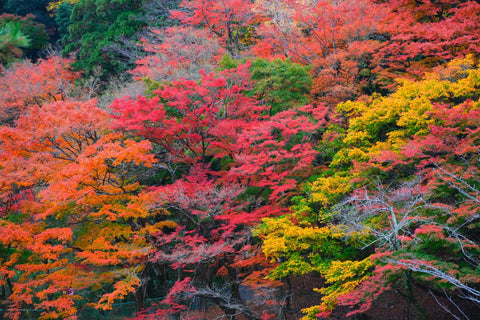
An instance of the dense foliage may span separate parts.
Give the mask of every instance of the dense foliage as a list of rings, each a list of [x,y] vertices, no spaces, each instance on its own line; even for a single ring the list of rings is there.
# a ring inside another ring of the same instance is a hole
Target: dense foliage
[[[39,319],[72,319],[93,308],[107,312],[120,303],[134,303],[137,310],[126,315],[135,319],[189,319],[214,317],[206,309],[211,305],[220,318],[250,320],[344,318],[395,318],[400,312],[418,319],[474,319],[480,300],[480,131],[479,2],[458,0],[422,1],[184,0],[65,0],[48,2],[0,1],[0,138],[0,309],[2,318],[23,319],[33,309]],[[63,57],[43,51],[48,41],[62,47]],[[392,313],[378,312],[386,299]],[[308,294],[306,303],[297,297]],[[200,304],[205,310],[192,312]]]

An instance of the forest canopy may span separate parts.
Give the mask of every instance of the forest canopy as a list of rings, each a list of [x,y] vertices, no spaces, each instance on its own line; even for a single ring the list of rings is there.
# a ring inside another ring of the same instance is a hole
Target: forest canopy
[[[480,4],[476,1],[351,0],[326,1],[274,0],[101,0],[25,1],[3,0],[0,9],[0,318],[12,319],[216,319],[406,319],[475,319],[480,301],[480,65]]]

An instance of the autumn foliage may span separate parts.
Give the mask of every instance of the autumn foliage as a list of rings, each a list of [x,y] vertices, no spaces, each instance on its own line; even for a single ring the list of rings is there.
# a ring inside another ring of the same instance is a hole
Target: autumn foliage
[[[50,101],[47,90],[39,93],[35,103],[18,110],[18,118],[12,123],[1,127],[2,149],[1,153],[2,163],[2,265],[11,267],[2,269],[2,285],[9,293],[9,306],[11,317],[19,317],[15,309],[30,305],[42,311],[42,319],[72,316],[76,311],[74,300],[82,299],[80,295],[69,297],[66,292],[70,287],[79,292],[119,278],[111,291],[100,295],[99,304],[111,304],[114,299],[123,297],[133,290],[139,281],[134,272],[142,268],[138,263],[145,257],[144,244],[135,239],[135,234],[145,232],[122,223],[134,217],[132,221],[153,214],[141,203],[148,202],[139,195],[141,188],[126,171],[127,167],[151,166],[154,161],[153,155],[148,154],[151,147],[147,141],[136,142],[109,130],[109,116],[97,108],[95,100],[86,101],[64,100]],[[63,63],[56,58],[49,61],[40,62],[39,67],[49,62]],[[51,88],[54,84],[45,79],[45,88]],[[68,62],[63,60],[65,68]],[[43,94],[45,99],[39,100]]]
[[[36,61],[14,61],[0,70],[0,296],[1,318],[24,319],[26,310],[34,310],[40,319],[72,319],[96,308],[106,314],[120,303],[135,304],[135,311],[124,315],[136,319],[192,319],[192,309],[213,309],[227,319],[301,319],[374,317],[378,302],[387,299],[423,320],[439,315],[459,319],[475,317],[480,299],[479,181],[480,113],[480,70],[478,66],[480,6],[477,1],[376,1],[370,0],[308,1],[286,0],[262,1],[184,0],[178,3],[136,2],[132,21],[141,21],[141,42],[128,49],[112,46],[95,54],[110,65],[117,65],[106,52],[127,56],[137,65],[123,76],[130,77],[123,92],[137,93],[121,96],[112,93],[116,84],[105,82],[105,71],[86,70],[89,77],[71,68],[74,60],[54,56]],[[51,1],[52,14],[57,15],[70,8],[72,15],[89,1]],[[152,16],[139,17],[146,7],[169,16],[149,30],[143,27]],[[103,0],[98,16],[114,5]],[[0,42],[11,37],[0,29]],[[305,293],[306,280],[316,289]],[[301,303],[298,297],[308,295],[309,300]]]

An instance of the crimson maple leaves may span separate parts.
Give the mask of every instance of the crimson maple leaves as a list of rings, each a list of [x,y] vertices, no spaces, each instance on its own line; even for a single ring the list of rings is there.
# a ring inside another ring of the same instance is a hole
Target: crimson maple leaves
[[[277,215],[288,211],[282,204],[288,193],[297,189],[299,177],[308,174],[315,153],[311,140],[312,134],[318,129],[322,115],[309,106],[282,112],[271,117],[267,116],[268,106],[259,106],[255,99],[244,95],[251,85],[248,69],[251,64],[245,63],[234,69],[227,69],[216,74],[203,74],[199,82],[183,80],[160,86],[154,93],[154,98],[121,99],[112,103],[117,125],[154,142],[159,159],[173,184],[153,187],[149,190],[156,194],[160,207],[168,211],[175,226],[153,235],[158,243],[149,260],[157,266],[171,267],[178,272],[174,279],[179,283],[186,282],[185,273],[195,289],[190,295],[209,299],[215,302],[229,316],[240,312],[251,319],[258,318],[240,295],[240,287],[252,268],[259,268],[258,259],[249,259],[258,254],[251,239],[250,228],[260,222],[263,217]],[[170,312],[179,312],[173,305]],[[247,263],[240,263],[245,256]],[[224,283],[222,287],[217,287],[219,282]]]

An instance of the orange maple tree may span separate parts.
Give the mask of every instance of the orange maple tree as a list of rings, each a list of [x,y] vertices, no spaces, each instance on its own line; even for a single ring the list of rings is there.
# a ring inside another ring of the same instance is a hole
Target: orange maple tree
[[[200,0],[185,0],[180,3],[180,10],[171,10],[172,17],[180,20],[182,24],[200,27],[205,27],[213,36],[218,38],[230,54],[235,56],[247,46],[255,42],[255,37],[254,26],[259,22],[258,17],[253,10],[253,5],[251,1],[245,0],[210,0],[206,1]]]
[[[40,106],[47,102],[56,101],[65,99],[72,88],[74,80],[78,78],[80,74],[70,71],[69,66],[70,61],[59,57],[53,56],[44,60],[40,60],[35,64],[28,61],[17,62],[6,68],[0,74],[0,105],[2,105],[0,112],[0,120],[2,124],[14,121],[21,114],[27,110],[30,106],[35,105]]]
[[[78,306],[90,302],[102,308],[109,308],[113,301],[135,291],[141,281],[139,276],[148,250],[148,234],[162,227],[155,223],[165,220],[165,212],[154,209],[150,196],[143,192],[136,178],[147,167],[155,163],[149,142],[131,140],[110,129],[110,119],[108,114],[97,107],[95,99],[84,102],[66,99],[53,102],[46,98],[18,110],[18,117],[0,128],[0,137],[2,144],[0,151],[1,172],[0,191],[2,202],[2,211],[0,219],[0,239],[2,254],[1,284],[9,295],[6,306],[12,319],[20,317],[19,309],[29,306],[41,311],[43,319],[68,317],[75,314]],[[38,89],[36,97],[48,97],[51,92]],[[45,88],[54,88],[58,79],[51,77],[52,83],[44,83]],[[71,297],[66,293],[70,287],[77,293]]]

